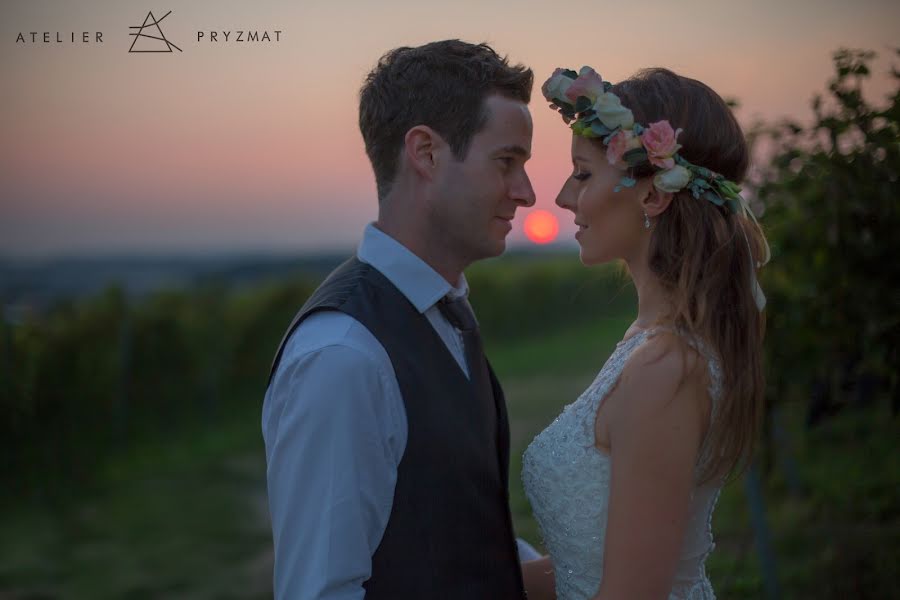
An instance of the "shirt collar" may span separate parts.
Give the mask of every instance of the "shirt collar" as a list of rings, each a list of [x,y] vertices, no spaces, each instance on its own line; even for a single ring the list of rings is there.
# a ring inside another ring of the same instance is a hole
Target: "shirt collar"
[[[468,284],[463,273],[455,287],[451,285],[429,265],[402,244],[370,223],[365,229],[363,238],[356,253],[359,260],[369,264],[385,276],[411,303],[420,313],[424,313],[443,297],[448,295],[453,298],[468,295]]]

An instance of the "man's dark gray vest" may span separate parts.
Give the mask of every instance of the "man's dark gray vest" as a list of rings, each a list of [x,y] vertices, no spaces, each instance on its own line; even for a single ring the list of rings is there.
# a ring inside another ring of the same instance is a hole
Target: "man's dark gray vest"
[[[493,399],[478,395],[426,317],[417,310],[389,280],[371,266],[353,258],[335,270],[306,302],[284,336],[270,373],[271,381],[288,337],[305,318],[318,311],[331,310],[347,314],[365,326],[384,347],[392,363],[403,399],[408,425],[408,440],[399,468],[391,514],[383,538],[373,557],[371,578],[364,584],[368,600],[499,600],[524,598],[523,585],[509,507],[508,483],[509,433],[504,395],[494,373],[489,367]]]

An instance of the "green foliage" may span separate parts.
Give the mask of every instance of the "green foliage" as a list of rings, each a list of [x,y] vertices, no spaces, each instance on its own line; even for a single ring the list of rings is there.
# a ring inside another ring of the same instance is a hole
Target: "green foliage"
[[[147,440],[165,439],[179,431],[209,427],[225,412],[258,412],[272,355],[287,323],[315,286],[315,282],[291,281],[237,294],[216,283],[186,291],[164,291],[131,304],[116,287],[99,296],[77,304],[67,304],[15,327],[3,322],[0,332],[0,455],[0,483],[10,492],[3,500],[27,497],[62,502],[72,493],[92,483],[96,472],[112,457]]]
[[[814,122],[807,127],[789,121],[754,132],[755,137],[774,144],[774,156],[757,185],[758,198],[765,207],[764,221],[773,251],[772,263],[762,271],[763,284],[769,298],[767,341],[768,372],[772,398],[787,398],[817,386],[825,397],[845,400],[853,393],[862,402],[879,393],[889,397],[897,394],[897,350],[900,346],[900,248],[898,199],[900,168],[900,89],[896,88],[884,107],[876,107],[863,98],[862,83],[870,74],[868,64],[875,56],[873,52],[841,50],[834,54],[835,75],[828,85],[829,97],[813,100]],[[900,81],[900,72],[892,71],[893,83]]]
[[[5,323],[0,330],[0,456],[0,482],[12,492],[5,499],[42,497],[61,504],[73,493],[93,483],[95,473],[114,456],[142,444],[171,437],[178,432],[213,427],[220,419],[237,413],[257,421],[273,355],[286,327],[318,283],[315,279],[299,277],[238,293],[217,282],[184,291],[165,291],[131,302],[115,287],[96,297],[77,304],[67,304],[15,327]],[[632,306],[634,290],[609,269],[587,272],[574,255],[554,257],[508,257],[472,268],[469,274],[473,296],[488,341],[535,337],[565,325],[591,322],[613,307]]]
[[[613,265],[587,270],[573,254],[538,258],[510,256],[476,264],[465,273],[471,288],[471,302],[476,313],[486,342],[534,337],[573,324],[595,322],[600,315],[616,313],[624,307],[632,308],[637,299],[631,282]]]

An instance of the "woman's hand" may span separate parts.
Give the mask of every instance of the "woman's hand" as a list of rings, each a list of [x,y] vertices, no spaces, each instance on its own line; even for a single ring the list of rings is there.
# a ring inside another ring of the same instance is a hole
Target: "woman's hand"
[[[539,559],[522,563],[523,578],[526,591],[528,595],[528,600],[556,600],[555,585],[555,578],[553,566],[549,556],[545,556]]]

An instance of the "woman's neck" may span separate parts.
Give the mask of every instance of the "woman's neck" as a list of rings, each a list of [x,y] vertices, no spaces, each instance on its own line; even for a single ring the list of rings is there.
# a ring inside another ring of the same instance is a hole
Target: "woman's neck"
[[[651,272],[645,261],[634,261],[639,264],[628,263],[628,267],[638,295],[638,315],[632,327],[638,329],[645,329],[662,322],[671,314],[671,302],[669,296],[656,275]]]

